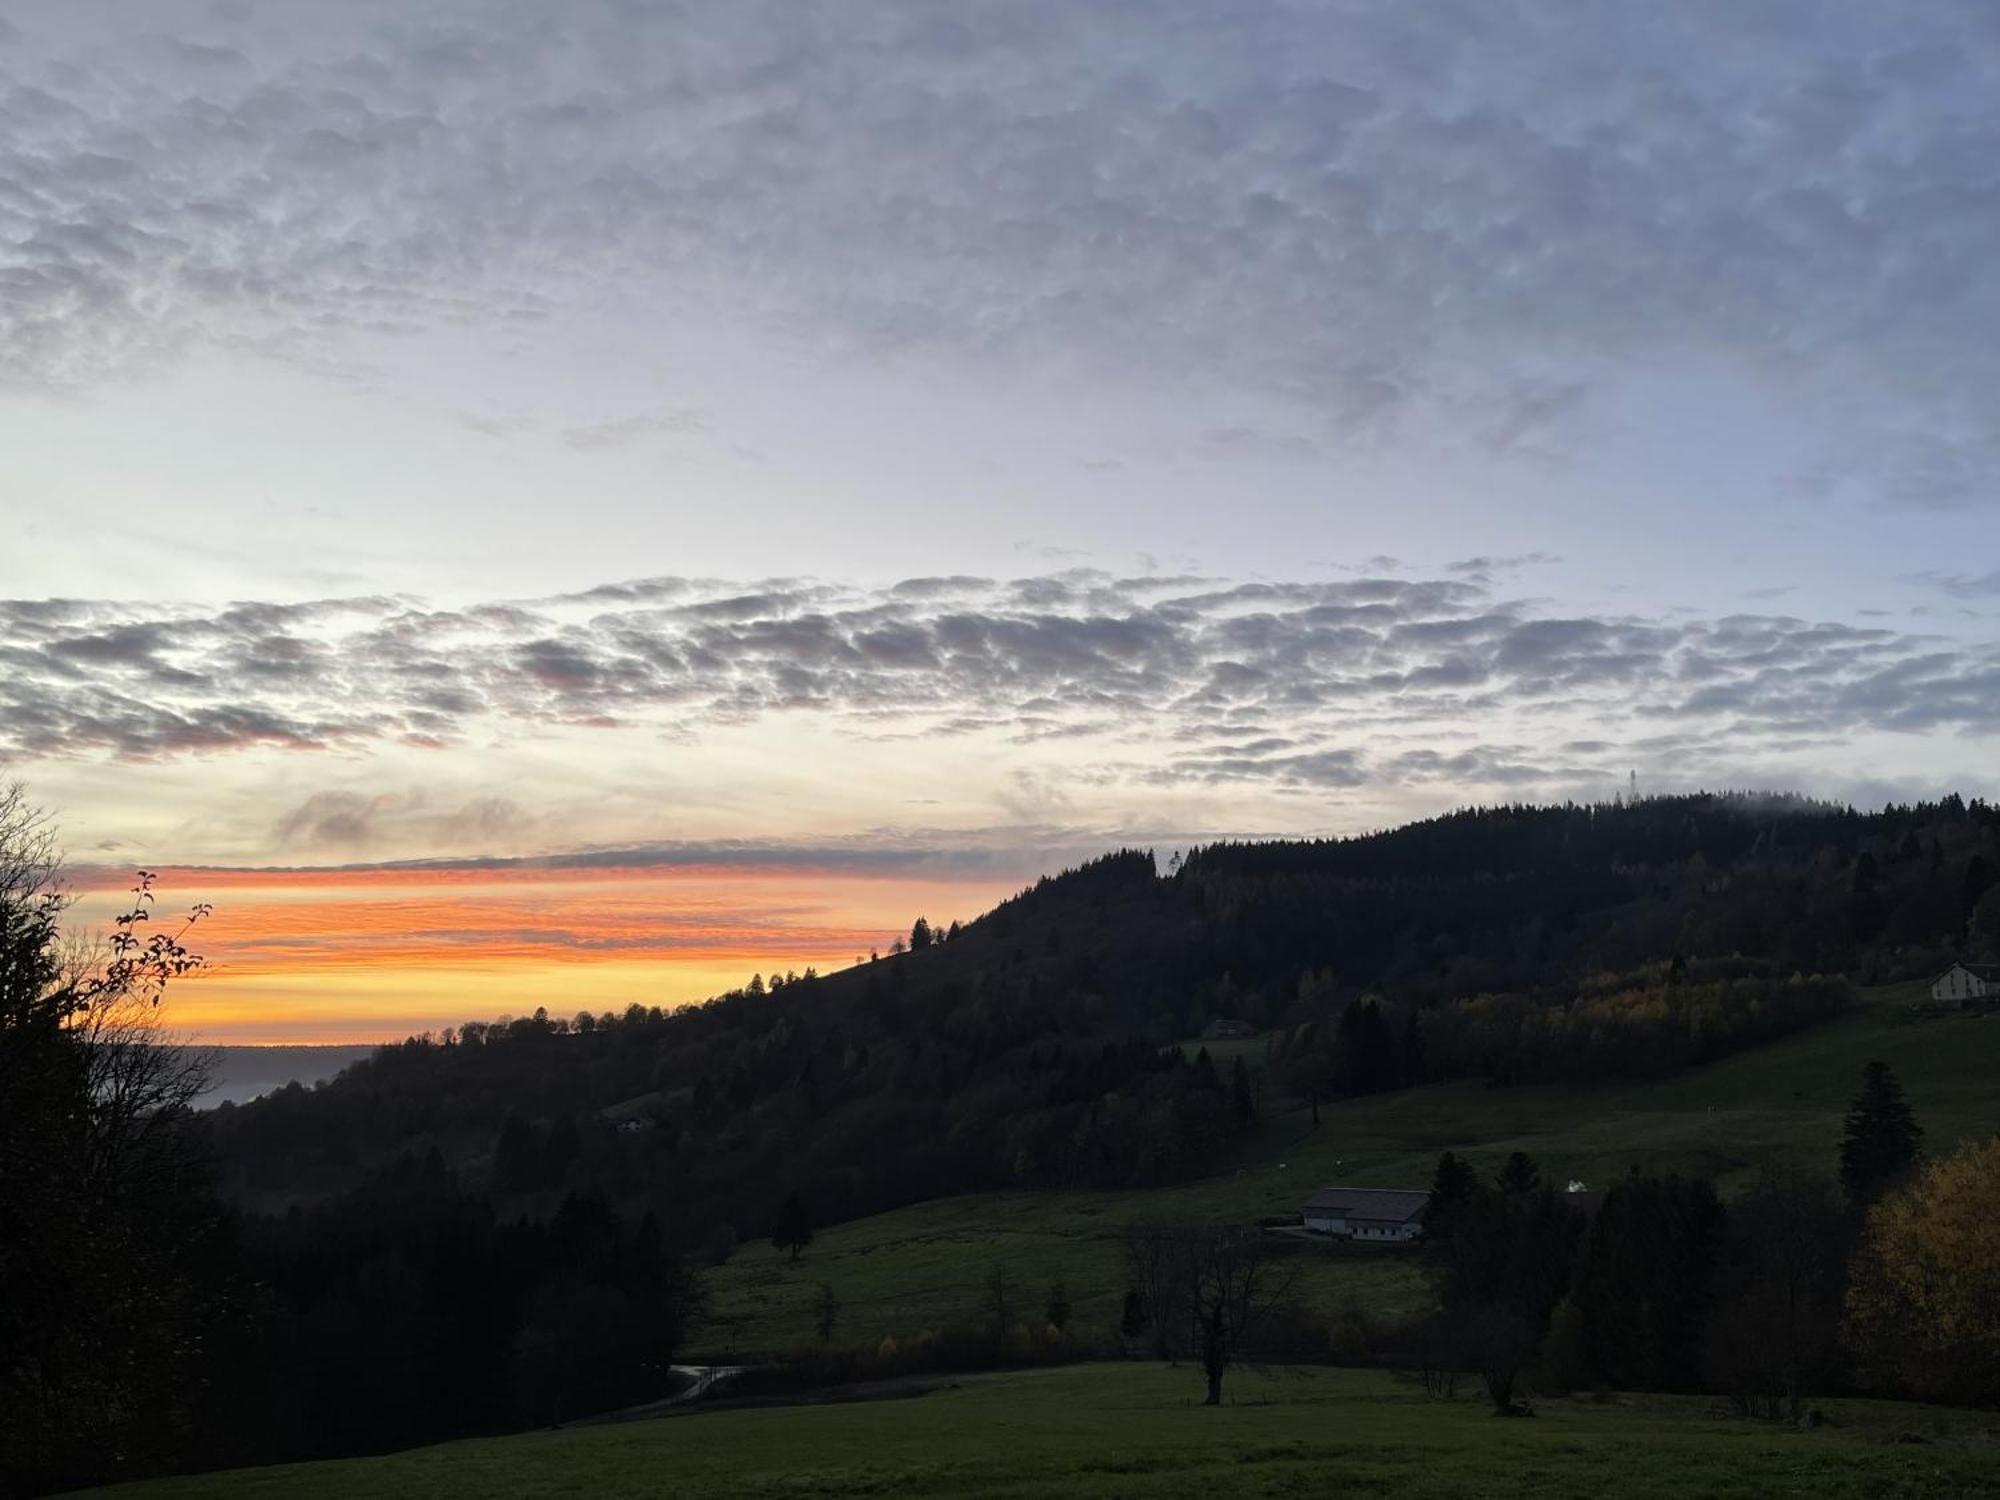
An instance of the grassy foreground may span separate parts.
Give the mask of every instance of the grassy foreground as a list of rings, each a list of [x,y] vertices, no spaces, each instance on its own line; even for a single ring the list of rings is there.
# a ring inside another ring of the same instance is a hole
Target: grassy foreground
[[[842,1306],[837,1340],[869,1343],[971,1317],[990,1266],[1003,1265],[1024,1313],[1039,1312],[1050,1282],[1064,1281],[1078,1322],[1100,1330],[1115,1325],[1123,1289],[1119,1242],[1128,1223],[1255,1218],[1296,1211],[1315,1187],[1336,1183],[1427,1187],[1439,1151],[1452,1148],[1491,1171],[1515,1148],[1529,1152],[1558,1186],[1574,1177],[1597,1189],[1633,1166],[1709,1177],[1728,1193],[1768,1164],[1795,1162],[1834,1173],[1842,1119],[1868,1060],[1886,1060],[1901,1079],[1935,1154],[2000,1128],[2000,1018],[1913,1019],[1909,1007],[1922,985],[1868,991],[1856,1012],[1782,1041],[1661,1082],[1495,1089],[1471,1083],[1426,1087],[1323,1107],[1317,1131],[1302,1108],[1274,1110],[1231,1168],[1201,1182],[1154,1191],[993,1193],[938,1200],[824,1230],[796,1265],[762,1244],[747,1245],[709,1277],[714,1316],[695,1342],[715,1354],[776,1351],[811,1340],[818,1284],[831,1284]],[[1300,1257],[1302,1299],[1323,1314],[1351,1302],[1370,1312],[1395,1312],[1422,1307],[1427,1293],[1415,1263],[1391,1249],[1312,1244]],[[1263,1043],[1217,1043],[1261,1060]]]
[[[658,1497],[1043,1496],[1222,1497],[1295,1495],[1736,1497],[1968,1497],[2000,1494],[2000,1427],[1993,1416],[1869,1402],[1829,1403],[1830,1426],[1809,1432],[1718,1418],[1695,1398],[1543,1402],[1534,1420],[1500,1421],[1475,1400],[1431,1401],[1414,1385],[1377,1372],[1291,1370],[1231,1376],[1233,1404],[1212,1411],[1191,1405],[1199,1386],[1192,1370],[1112,1364],[976,1377],[911,1400],[728,1412],[449,1444],[397,1455],[211,1475],[119,1488],[119,1496],[300,1497]]]

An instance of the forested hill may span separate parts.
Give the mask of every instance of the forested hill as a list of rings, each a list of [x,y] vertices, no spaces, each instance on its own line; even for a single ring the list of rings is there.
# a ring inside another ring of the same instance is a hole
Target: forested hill
[[[1041,882],[960,930],[917,930],[913,949],[828,976],[765,980],[696,1008],[503,1020],[386,1048],[329,1084],[214,1112],[225,1189],[256,1208],[354,1190],[395,1160],[418,1156],[506,1212],[547,1213],[569,1192],[595,1189],[630,1208],[653,1207],[684,1243],[768,1232],[779,1202],[795,1188],[821,1223],[942,1194],[1001,1185],[1156,1184],[1202,1171],[1272,1087],[1323,1097],[1472,1074],[1500,1081],[1662,1072],[1807,1024],[1844,1002],[1844,982],[1920,975],[1963,952],[2000,958],[2000,808],[1957,798],[1870,814],[1795,798],[1699,796],[1614,805],[1478,809],[1352,840],[1210,845],[1163,873],[1149,853],[1124,851]],[[1242,1077],[1166,1046],[1222,1017],[1274,1031],[1270,1064]]]

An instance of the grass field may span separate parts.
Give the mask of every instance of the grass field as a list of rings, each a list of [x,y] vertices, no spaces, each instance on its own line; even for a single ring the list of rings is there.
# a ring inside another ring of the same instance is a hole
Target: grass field
[[[910,1400],[725,1412],[456,1443],[385,1457],[250,1470],[120,1488],[122,1496],[364,1500],[374,1496],[679,1497],[718,1500],[773,1496],[1198,1497],[1356,1495],[1456,1497],[1771,1497],[1966,1497],[2000,1495],[2000,1418],[1873,1402],[1828,1402],[1829,1425],[1809,1432],[1722,1418],[1696,1398],[1542,1402],[1534,1420],[1496,1420],[1477,1400],[1431,1401],[1414,1385],[1377,1372],[1290,1370],[1231,1376],[1222,1409],[1194,1407],[1199,1382],[1192,1370],[1116,1363],[976,1377]]]
[[[1842,1117],[1866,1062],[1879,1057],[1896,1070],[1936,1152],[2000,1129],[2000,1018],[1912,1019],[1909,1007],[1920,986],[1869,991],[1857,1011],[1794,1037],[1658,1083],[1495,1089],[1471,1083],[1428,1087],[1323,1107],[1317,1131],[1303,1109],[1273,1114],[1231,1169],[1187,1186],[1144,1192],[994,1193],[938,1200],[824,1230],[796,1265],[763,1244],[747,1245],[709,1277],[714,1316],[695,1342],[717,1355],[776,1351],[809,1339],[818,1284],[830,1283],[842,1306],[837,1338],[870,1342],[971,1316],[990,1265],[1001,1263],[1027,1309],[1038,1309],[1050,1281],[1063,1280],[1079,1322],[1103,1328],[1115,1322],[1123,1289],[1118,1246],[1126,1224],[1214,1218],[1241,1221],[1297,1210],[1313,1189],[1334,1182],[1427,1187],[1439,1151],[1452,1148],[1491,1170],[1516,1148],[1533,1154],[1548,1180],[1601,1187],[1633,1166],[1706,1175],[1728,1192],[1766,1164],[1795,1161],[1834,1171]],[[1301,1294],[1329,1313],[1348,1300],[1384,1313],[1419,1306],[1426,1293],[1414,1264],[1393,1250],[1314,1244],[1303,1249]],[[1264,1052],[1260,1041],[1236,1044],[1256,1063]]]

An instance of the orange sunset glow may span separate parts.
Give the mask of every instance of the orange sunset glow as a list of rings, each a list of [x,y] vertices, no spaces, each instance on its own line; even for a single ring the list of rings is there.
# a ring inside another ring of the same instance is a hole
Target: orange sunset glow
[[[982,912],[1016,884],[984,879],[877,877],[843,871],[686,866],[673,868],[261,870],[183,868],[158,871],[156,923],[172,923],[197,900],[215,908],[189,939],[208,967],[173,995],[171,1021],[176,1028],[213,1043],[371,1042],[542,1007],[555,1014],[692,1003],[743,984],[753,972],[842,968],[905,932],[920,913],[940,922]],[[80,923],[102,927],[118,909],[131,875],[102,868],[71,872]]]

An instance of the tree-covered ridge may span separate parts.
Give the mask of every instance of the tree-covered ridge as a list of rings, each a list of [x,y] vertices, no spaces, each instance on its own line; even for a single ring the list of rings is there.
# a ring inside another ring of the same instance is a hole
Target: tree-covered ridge
[[[1362,838],[1200,847],[1161,874],[1151,853],[1126,850],[1037,883],[976,921],[917,934],[917,947],[831,975],[762,981],[688,1010],[505,1019],[386,1048],[330,1085],[216,1113],[227,1186],[247,1203],[275,1204],[348,1188],[378,1162],[436,1147],[454,1172],[527,1208],[581,1188],[606,1192],[634,1213],[654,1208],[688,1239],[769,1234],[784,1194],[797,1188],[820,1223],[992,1185],[1160,1184],[1204,1169],[1256,1108],[1223,1072],[1165,1048],[1218,1016],[1248,1020],[1318,1059],[1280,1072],[1299,1090],[1335,1095],[1471,1073],[1508,1081],[1655,1071],[1712,1057],[1815,1019],[1840,1003],[1839,974],[1872,980],[1920,974],[2000,938],[2000,812],[1956,798],[1869,814],[1800,799],[1700,795],[1614,805],[1477,809]],[[1373,1032],[1389,1032],[1394,1065],[1367,1062]]]
[[[1371,988],[1418,999],[1549,988],[1599,972],[1619,973],[1673,957],[1739,955],[1764,959],[1785,971],[1841,973],[1862,982],[1908,977],[1941,967],[1962,950],[1970,921],[2000,875],[2000,808],[1955,796],[1869,814],[1800,797],[1694,795],[1606,805],[1516,806],[1468,810],[1376,835],[1340,840],[1209,846],[1190,853],[1179,872],[1207,919],[1227,930],[1239,959],[1234,979],[1329,966],[1354,993]],[[1980,941],[2000,944],[2000,910],[1989,908]]]

